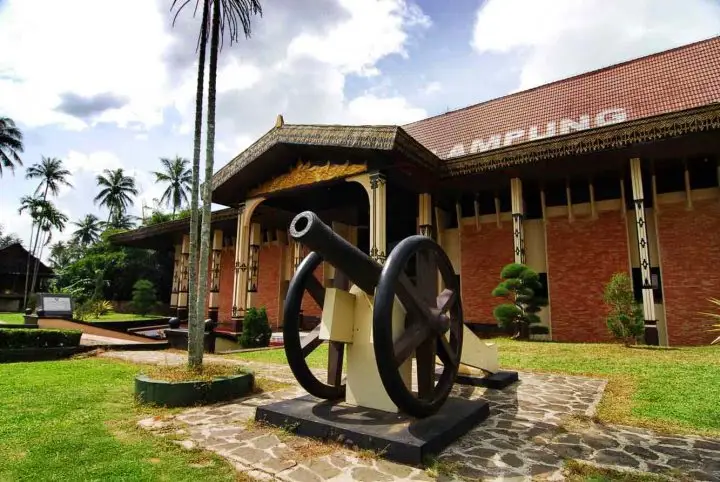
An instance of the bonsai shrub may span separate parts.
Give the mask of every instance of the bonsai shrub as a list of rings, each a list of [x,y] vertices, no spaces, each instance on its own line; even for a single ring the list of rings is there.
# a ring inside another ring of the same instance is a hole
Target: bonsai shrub
[[[625,273],[615,273],[605,287],[604,296],[604,301],[610,310],[605,322],[611,334],[618,340],[622,341],[627,346],[637,343],[638,339],[644,332],[644,316],[642,307],[635,299],[630,277]]]
[[[259,309],[253,308],[249,308],[246,310],[243,322],[243,330],[240,339],[240,344],[245,348],[265,347],[269,346],[270,340],[272,334],[265,307]]]
[[[42,348],[75,347],[79,345],[82,334],[79,330],[36,329],[35,329],[0,329],[0,350],[9,349]]]
[[[149,281],[144,279],[140,279],[133,284],[132,303],[134,308],[138,314],[143,315],[148,313],[156,303],[156,295],[154,285]]]
[[[523,264],[512,263],[505,266],[501,272],[501,282],[492,292],[493,296],[505,298],[508,302],[500,305],[494,309],[493,314],[500,326],[513,332],[513,338],[528,340],[531,332],[543,332],[537,324],[541,321],[537,314],[548,303],[547,299],[538,293],[542,293],[543,287],[536,272]]]

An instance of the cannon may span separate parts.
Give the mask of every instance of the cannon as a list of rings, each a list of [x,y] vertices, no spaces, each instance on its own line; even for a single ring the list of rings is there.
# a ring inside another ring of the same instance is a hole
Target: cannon
[[[298,266],[289,286],[284,305],[283,322],[284,347],[289,366],[298,382],[310,395],[327,400],[344,400],[350,405],[392,412],[400,412],[418,418],[433,416],[446,402],[459,374],[467,374],[471,368],[492,376],[497,370],[497,350],[494,344],[484,343],[464,325],[459,280],[447,255],[439,244],[429,237],[418,235],[408,237],[398,243],[382,265],[337,234],[314,213],[307,211],[299,214],[292,220],[289,231],[291,237],[312,251]],[[313,331],[301,337],[301,304],[306,291],[322,310],[321,321]],[[323,342],[329,342],[330,358],[327,381],[317,378],[307,363],[307,357]],[[324,260],[336,269],[336,279],[347,278],[346,286],[325,288],[313,273]],[[345,351],[347,355],[346,377],[342,378],[342,364]],[[413,266],[417,267],[414,277],[409,274]]]

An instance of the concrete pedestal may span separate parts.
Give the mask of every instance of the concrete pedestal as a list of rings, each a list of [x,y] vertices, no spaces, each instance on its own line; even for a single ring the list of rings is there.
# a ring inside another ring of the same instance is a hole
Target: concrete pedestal
[[[403,414],[352,406],[344,402],[332,402],[318,399],[310,395],[257,407],[255,420],[279,427],[293,429],[296,434],[326,440],[339,440],[351,446],[376,451],[384,458],[407,464],[421,464],[427,457],[436,455],[487,417],[489,413],[489,404],[481,400],[470,400],[459,398],[449,398],[438,413],[423,419],[416,419]]]

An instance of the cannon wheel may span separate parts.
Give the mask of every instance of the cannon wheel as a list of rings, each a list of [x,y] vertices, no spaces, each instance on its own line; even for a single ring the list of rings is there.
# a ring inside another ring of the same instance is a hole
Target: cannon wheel
[[[441,247],[429,237],[417,235],[404,239],[393,250],[384,265],[376,291],[374,304],[373,333],[374,349],[378,370],[385,389],[391,399],[400,410],[415,417],[425,417],[437,412],[450,394],[458,371],[462,348],[463,318],[458,279],[448,257]],[[417,368],[417,392],[406,386],[400,374],[399,367],[414,354],[416,358]],[[394,339],[391,318],[396,294],[407,312],[404,332]],[[416,285],[405,275],[405,267],[415,254],[419,262]],[[435,360],[436,354],[443,363],[443,372],[435,384]],[[437,297],[437,271],[440,272],[445,289]]]
[[[283,336],[285,353],[290,367],[299,384],[310,394],[319,398],[332,400],[345,398],[346,386],[341,382],[342,360],[342,344],[338,347],[334,343],[330,343],[332,352],[332,348],[338,348],[335,358],[331,355],[329,362],[329,379],[333,379],[333,384],[325,384],[312,373],[305,358],[324,342],[319,338],[320,324],[312,332],[301,339],[300,334],[300,314],[303,295],[306,289],[317,305],[323,309],[325,290],[313,273],[323,260],[317,252],[310,252],[299,265],[295,274],[290,282],[284,306],[284,317]]]

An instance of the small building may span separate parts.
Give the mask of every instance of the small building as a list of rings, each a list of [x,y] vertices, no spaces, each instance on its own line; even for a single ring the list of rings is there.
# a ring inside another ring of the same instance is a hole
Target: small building
[[[33,256],[19,243],[14,243],[0,249],[0,312],[18,312],[22,310],[25,290],[29,289],[37,259]],[[53,270],[40,261],[38,268],[35,290],[37,292],[46,290],[48,281],[54,276]],[[29,276],[27,276],[28,260],[30,264]]]
[[[598,70],[401,126],[287,125],[281,115],[272,129],[223,167],[212,177],[213,201],[228,208],[214,213],[208,311],[225,326],[234,331],[246,308],[265,306],[274,327],[280,327],[283,302],[290,278],[306,251],[287,237],[288,223],[297,212],[312,210],[341,235],[382,263],[398,241],[416,233],[432,236],[445,248],[461,281],[465,321],[479,329],[495,325],[491,310],[499,301],[490,295],[504,264],[523,262],[540,273],[550,302],[540,315],[552,340],[582,342],[610,340],[604,321],[603,287],[615,272],[624,272],[632,277],[637,300],[644,306],[647,344],[692,345],[709,343],[712,337],[700,312],[709,309],[708,298],[720,296],[720,36]],[[188,220],[182,220],[114,235],[113,243],[176,251],[172,302],[182,317],[187,313]],[[315,276],[328,287],[335,276],[331,266],[321,266]],[[302,303],[305,317],[317,317],[321,310],[308,298]]]

